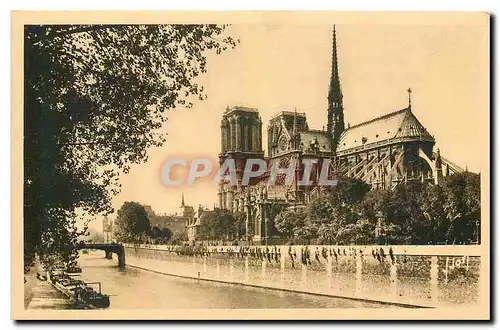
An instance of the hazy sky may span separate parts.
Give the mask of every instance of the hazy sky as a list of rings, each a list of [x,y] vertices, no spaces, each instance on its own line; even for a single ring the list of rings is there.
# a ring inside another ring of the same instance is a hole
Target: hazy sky
[[[488,152],[484,144],[484,137],[489,131],[489,97],[488,26],[471,24],[463,25],[401,25],[339,24],[337,28],[337,44],[346,123],[355,124],[406,107],[408,86],[412,88],[412,109],[416,116],[435,138],[442,155],[463,167],[475,172],[487,170],[481,153]],[[297,108],[298,112],[306,112],[310,128],[321,129],[326,123],[327,96],[331,62],[332,25],[233,25],[226,31],[241,41],[237,48],[208,58],[208,73],[199,80],[205,87],[209,99],[196,103],[192,110],[178,109],[168,114],[169,119],[164,129],[169,135],[164,147],[150,150],[148,163],[134,166],[129,174],[123,177],[122,193],[113,200],[116,209],[125,201],[134,201],[151,205],[157,213],[178,213],[182,191],[187,203],[194,206],[199,204],[213,206],[217,199],[217,187],[207,183],[191,187],[167,188],[161,184],[160,171],[163,161],[170,156],[179,155],[216,157],[220,150],[220,118],[227,105],[244,105],[258,108],[263,121],[263,149],[267,146],[267,122],[275,112]]]

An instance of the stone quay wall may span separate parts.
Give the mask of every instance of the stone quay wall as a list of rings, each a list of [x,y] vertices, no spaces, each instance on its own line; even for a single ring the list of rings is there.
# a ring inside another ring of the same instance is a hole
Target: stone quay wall
[[[137,245],[125,244],[126,265],[170,275],[275,289],[379,302],[411,307],[446,307],[475,305],[480,300],[480,294],[484,292],[481,274],[481,257],[479,246],[251,246],[247,247],[229,246],[206,246],[199,248],[163,245]]]

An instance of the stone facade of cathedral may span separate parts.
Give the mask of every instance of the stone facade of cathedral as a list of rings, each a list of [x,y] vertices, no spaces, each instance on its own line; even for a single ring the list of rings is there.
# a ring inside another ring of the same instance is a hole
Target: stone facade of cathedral
[[[350,127],[345,127],[343,101],[337,57],[336,32],[333,28],[332,69],[328,97],[328,107],[325,112],[326,130],[309,129],[306,114],[295,111],[282,111],[271,118],[267,128],[267,155],[262,148],[262,121],[256,108],[235,107],[227,108],[221,120],[221,151],[219,158],[221,164],[228,158],[235,160],[237,185],[225,181],[219,185],[218,198],[220,208],[236,212],[245,212],[247,217],[246,226],[247,237],[255,242],[266,243],[278,234],[274,226],[274,217],[285,208],[303,206],[321,193],[320,177],[323,166],[328,169],[327,177],[345,176],[361,179],[372,185],[372,189],[392,189],[399,184],[416,181],[438,184],[444,175],[462,171],[462,169],[442,157],[439,152],[434,150],[435,139],[418,120],[412,111],[410,90],[408,107]],[[302,186],[297,184],[304,171],[304,166],[298,166],[291,184],[280,183],[268,186],[269,170],[263,175],[250,181],[248,185],[241,184],[246,160],[251,158],[260,158],[270,164],[277,161],[280,167],[286,167],[294,161],[301,165],[306,159],[315,159],[311,172],[312,185]]]

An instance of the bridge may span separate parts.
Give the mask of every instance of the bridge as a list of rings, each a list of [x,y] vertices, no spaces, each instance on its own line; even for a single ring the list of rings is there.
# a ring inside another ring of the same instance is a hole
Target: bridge
[[[105,257],[108,259],[112,259],[112,253],[116,253],[118,258],[118,264],[120,268],[125,268],[125,250],[123,244],[113,243],[79,243],[73,245],[73,249],[79,250],[82,249],[90,249],[101,250],[105,251]]]

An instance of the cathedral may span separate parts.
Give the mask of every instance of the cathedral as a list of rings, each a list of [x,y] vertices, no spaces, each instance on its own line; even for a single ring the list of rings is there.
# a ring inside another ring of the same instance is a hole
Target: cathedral
[[[222,116],[221,125],[221,152],[218,157],[221,164],[228,158],[234,159],[236,167],[237,186],[227,182],[220,182],[218,196],[219,208],[246,214],[246,231],[248,238],[257,243],[270,243],[277,234],[273,222],[275,216],[285,208],[303,206],[321,193],[321,187],[318,183],[320,170],[324,162],[328,162],[328,175],[333,177],[344,176],[360,179],[370,184],[373,189],[393,189],[398,185],[416,181],[438,184],[443,176],[463,171],[460,167],[441,157],[439,150],[434,151],[435,139],[420,122],[412,111],[411,102],[411,90],[408,88],[408,106],[362,123],[345,127],[343,100],[337,57],[337,45],[335,26],[333,32],[331,75],[328,96],[328,107],[326,111],[326,130],[309,129],[306,114],[295,111],[282,111],[270,118],[267,128],[267,155],[263,149],[262,136],[262,121],[257,108],[237,107],[228,107]],[[311,173],[313,185],[301,186],[296,183],[302,177],[304,166],[298,166],[295,172],[295,178],[291,184],[268,185],[269,171],[257,178],[252,178],[248,185],[241,185],[246,159],[259,158],[269,163],[278,162],[280,167],[285,167],[293,161],[299,164],[308,159],[315,159]]]

